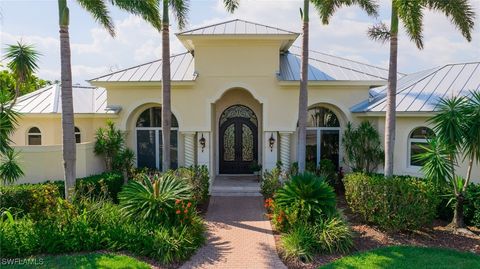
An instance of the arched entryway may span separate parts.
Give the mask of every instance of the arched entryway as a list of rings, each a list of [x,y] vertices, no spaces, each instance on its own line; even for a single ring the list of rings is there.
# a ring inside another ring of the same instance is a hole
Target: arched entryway
[[[253,110],[243,105],[233,105],[224,110],[219,119],[219,170],[220,174],[247,174],[251,173],[251,164],[258,162],[258,120]]]
[[[137,162],[137,167],[142,168],[146,168],[162,170],[162,150],[163,144],[162,140],[161,111],[161,107],[151,107],[144,110],[137,119],[135,127]],[[171,139],[170,143],[171,147],[171,168],[176,169],[178,166],[178,122],[175,116],[172,113],[171,124],[172,122],[171,135]]]

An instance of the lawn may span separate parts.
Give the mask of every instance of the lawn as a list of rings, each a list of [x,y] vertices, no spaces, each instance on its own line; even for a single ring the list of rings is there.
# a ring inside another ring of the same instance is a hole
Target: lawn
[[[326,269],[332,268],[339,269],[343,268],[354,269],[375,269],[379,268],[400,269],[408,269],[417,268],[428,269],[426,268],[445,269],[480,268],[480,256],[474,254],[445,249],[399,246],[381,248],[342,258],[321,268]]]
[[[43,269],[68,268],[91,269],[103,268],[107,269],[147,269],[151,268],[148,264],[131,257],[120,255],[101,253],[95,253],[91,254],[72,255],[54,256],[36,257],[29,259],[22,259],[16,260],[16,264],[4,265],[8,263],[7,259],[3,260],[1,268],[4,269],[24,269],[28,268]],[[11,263],[16,259],[8,259]]]

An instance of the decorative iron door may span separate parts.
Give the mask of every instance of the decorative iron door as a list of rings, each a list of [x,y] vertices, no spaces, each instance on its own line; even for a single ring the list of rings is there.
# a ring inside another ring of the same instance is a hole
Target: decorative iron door
[[[248,174],[252,173],[250,166],[255,162],[258,162],[258,132],[257,127],[249,118],[235,117],[227,120],[221,124],[220,129],[220,174]]]

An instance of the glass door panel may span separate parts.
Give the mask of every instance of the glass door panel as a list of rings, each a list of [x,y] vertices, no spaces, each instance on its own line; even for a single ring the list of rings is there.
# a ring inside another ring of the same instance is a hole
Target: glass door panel
[[[321,130],[321,139],[320,137],[321,145],[320,149],[321,155],[321,159],[327,159],[331,160],[337,169],[339,168],[339,130]]]
[[[317,164],[318,166],[317,151],[317,130],[307,130],[306,137],[306,170],[313,171],[315,171]]]
[[[156,158],[155,154],[156,144],[156,135],[154,130],[137,130],[137,161],[138,167],[145,167],[153,169],[157,168],[156,167]]]

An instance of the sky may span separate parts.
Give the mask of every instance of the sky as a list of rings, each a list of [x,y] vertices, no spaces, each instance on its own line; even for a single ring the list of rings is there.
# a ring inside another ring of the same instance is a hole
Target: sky
[[[117,37],[113,38],[93,20],[89,14],[83,10],[73,1],[69,1],[70,11],[70,36],[72,55],[72,70],[74,84],[88,85],[88,80],[110,72],[144,63],[161,58],[161,35],[139,18],[111,7],[111,15],[114,19]],[[60,61],[58,23],[58,9],[56,0],[0,0],[0,60],[7,44],[13,44],[20,40],[34,45],[41,54],[37,75],[43,79],[60,80]],[[315,10],[311,8],[310,49],[386,68],[388,67],[389,49],[388,44],[383,44],[369,39],[366,34],[368,27],[377,22],[382,21],[388,24],[390,12],[389,0],[379,0],[381,15],[377,18],[370,18],[358,7],[342,8],[336,12],[329,25],[323,25],[317,15]],[[439,13],[427,11],[424,17],[424,50],[418,50],[402,29],[399,39],[399,72],[410,73],[450,63],[480,61],[480,0],[471,0],[477,13],[476,24],[472,42],[467,42],[445,16]],[[241,0],[239,9],[233,14],[226,13],[221,0],[190,0],[189,22],[185,29],[194,28],[237,18],[301,33],[300,8],[303,2],[299,0]],[[184,52],[186,50],[173,34],[179,31],[172,20],[171,54]],[[301,37],[295,43],[300,46]]]

